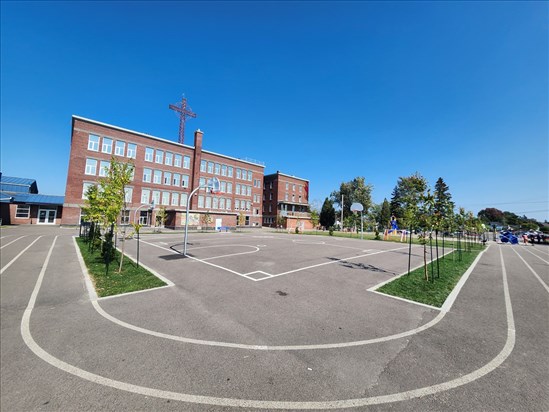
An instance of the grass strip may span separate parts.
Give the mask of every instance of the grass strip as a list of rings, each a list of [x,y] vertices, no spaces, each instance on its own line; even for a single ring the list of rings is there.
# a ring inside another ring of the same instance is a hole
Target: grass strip
[[[430,280],[426,281],[424,277],[424,270],[423,266],[413,271],[408,275],[406,274],[385,285],[376,290],[379,292],[426,304],[437,307],[441,307],[458,282],[461,277],[467,270],[482,249],[478,246],[469,251],[461,251],[461,260],[459,260],[459,252],[455,251],[439,259],[440,277],[436,278],[436,261],[433,263],[435,274],[434,282]],[[428,270],[430,270],[429,263]]]
[[[121,273],[118,273],[121,253],[115,250],[115,257],[109,265],[108,270],[99,250],[92,252],[88,249],[88,244],[84,238],[76,238],[77,243],[97,293],[99,297],[103,297],[149,289],[166,285],[166,283],[141,266],[138,268],[136,263],[132,261],[126,256],[124,260]]]

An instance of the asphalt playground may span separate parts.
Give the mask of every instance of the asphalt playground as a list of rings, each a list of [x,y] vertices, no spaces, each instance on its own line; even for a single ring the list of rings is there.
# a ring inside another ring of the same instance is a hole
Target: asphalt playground
[[[406,272],[409,252],[406,244],[319,236],[292,235],[259,230],[242,233],[189,234],[188,257],[182,257],[183,235],[179,233],[144,234],[139,242],[140,262],[166,281],[166,287],[114,297],[97,299],[74,244],[78,230],[54,227],[21,226],[0,228],[1,336],[0,410],[5,411],[173,411],[296,410],[449,411],[548,411],[549,407],[549,247],[541,245],[529,246],[490,243],[441,309],[389,297],[376,292],[374,288]],[[137,240],[124,241],[125,252],[136,258]],[[421,248],[413,246],[412,267],[422,264]]]

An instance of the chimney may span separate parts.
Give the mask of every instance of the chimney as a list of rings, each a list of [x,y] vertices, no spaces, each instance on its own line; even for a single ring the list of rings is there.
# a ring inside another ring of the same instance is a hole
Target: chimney
[[[197,129],[194,134],[194,143],[195,151],[197,151],[201,152],[202,147],[202,143],[203,133],[200,129]]]

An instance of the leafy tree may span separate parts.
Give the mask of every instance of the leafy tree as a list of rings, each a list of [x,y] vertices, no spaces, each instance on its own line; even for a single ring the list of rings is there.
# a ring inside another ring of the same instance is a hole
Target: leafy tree
[[[246,218],[243,212],[240,212],[238,218],[238,225],[240,226],[244,226],[245,224]]]
[[[156,222],[158,226],[162,227],[166,224],[165,223],[167,216],[166,208],[162,206],[159,209],[156,213]]]
[[[505,224],[505,218],[504,214],[501,210],[494,208],[485,208],[487,209],[480,210],[477,215],[485,224],[496,223]]]
[[[208,213],[204,213],[206,214],[201,215],[201,220],[202,224],[204,224],[208,229],[209,224],[213,223],[212,222],[212,218],[210,214]]]
[[[128,163],[118,162],[114,156],[111,159],[110,164],[105,177],[99,179],[99,187],[95,186],[91,186],[88,190],[88,198],[85,203],[84,211],[92,221],[100,222],[107,232],[105,235],[106,242],[105,243],[104,255],[107,265],[112,258],[114,251],[113,243],[114,227],[122,211],[127,209],[126,194],[126,187],[131,181],[134,170],[134,166],[132,162]],[[119,272],[121,272],[124,254],[125,241],[122,245],[122,252],[120,262]]]
[[[429,280],[427,268],[427,244],[431,237],[431,232],[434,225],[434,208],[435,206],[434,197],[428,188],[426,193],[421,193],[419,197],[417,206],[414,211],[414,220],[417,228],[422,229],[418,237],[421,245],[423,245],[424,251],[424,274],[425,280]]]
[[[310,215],[310,219],[312,226],[316,229],[319,223],[320,216],[317,210],[311,210]]]
[[[322,206],[321,212],[319,218],[320,224],[326,228],[334,227],[335,219],[335,210],[332,203],[329,198],[326,198]]]
[[[350,181],[341,183],[339,191],[333,191],[330,195],[331,202],[337,204],[341,210],[341,196],[344,195],[343,204],[343,219],[353,215],[350,209],[352,203],[360,203],[364,208],[364,213],[366,214],[371,206],[372,203],[371,198],[372,185],[365,183],[365,177],[357,177]]]
[[[408,177],[399,177],[397,184],[393,191],[391,201],[391,212],[399,219],[402,224],[401,227],[409,227],[413,224],[415,215],[421,198],[427,188],[427,180],[417,172],[415,174]]]

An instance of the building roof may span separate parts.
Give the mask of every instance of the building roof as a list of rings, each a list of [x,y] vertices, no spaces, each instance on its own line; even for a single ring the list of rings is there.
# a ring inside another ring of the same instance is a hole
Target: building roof
[[[137,135],[143,137],[164,142],[172,144],[176,146],[189,148],[190,149],[195,149],[195,147],[193,146],[183,144],[170,140],[135,131],[117,126],[101,122],[91,119],[75,115],[71,115],[74,123],[74,120],[78,120],[121,131]],[[242,159],[209,151],[205,150],[202,150],[202,153],[212,154],[213,155],[254,165],[259,166],[264,168],[265,166],[263,163],[256,160],[248,159]]]
[[[0,203],[19,203],[30,204],[51,205],[55,205],[62,206],[64,202],[64,196],[51,195],[47,195],[27,193],[15,193],[3,191],[0,191]]]
[[[268,174],[263,177],[268,178],[275,178],[278,176],[283,176],[300,180],[307,182],[309,182],[309,180],[295,176],[283,173],[279,171],[275,172],[277,173]]]
[[[38,193],[37,183],[35,179],[22,178],[6,176],[0,173],[0,191],[4,192],[13,193]]]

